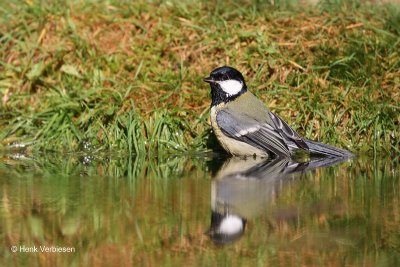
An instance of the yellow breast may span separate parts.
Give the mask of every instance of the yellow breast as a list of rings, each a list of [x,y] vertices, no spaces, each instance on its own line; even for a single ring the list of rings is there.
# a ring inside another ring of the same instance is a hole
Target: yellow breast
[[[217,125],[216,114],[217,116],[218,110],[222,108],[224,104],[223,103],[219,105],[211,108],[211,124],[214,132],[218,140],[221,145],[229,154],[237,156],[252,156],[256,155],[262,157],[268,157],[268,153],[244,142],[239,141],[235,139],[228,137],[223,133]]]

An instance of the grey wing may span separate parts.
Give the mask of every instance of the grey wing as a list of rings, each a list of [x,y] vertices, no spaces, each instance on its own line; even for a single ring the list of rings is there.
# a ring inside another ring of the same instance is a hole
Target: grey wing
[[[296,132],[283,120],[277,115],[271,112],[269,112],[270,117],[275,125],[275,126],[277,130],[285,140],[290,142],[290,141],[294,142],[295,146],[297,146],[297,148],[302,148],[308,150],[310,150],[308,146],[301,136]]]
[[[245,115],[234,112],[229,109],[219,110],[216,116],[217,123],[224,134],[236,140],[244,142],[267,152],[271,152],[279,156],[284,157],[290,156],[290,152],[289,149],[281,135],[273,126],[265,122],[260,122]]]

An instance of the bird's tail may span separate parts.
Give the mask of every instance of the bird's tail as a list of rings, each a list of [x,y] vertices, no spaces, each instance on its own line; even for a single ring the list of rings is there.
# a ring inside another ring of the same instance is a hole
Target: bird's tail
[[[313,154],[317,154],[326,156],[331,157],[350,158],[354,157],[354,154],[346,150],[338,148],[325,144],[309,140],[305,140],[305,141],[309,148],[310,153]]]

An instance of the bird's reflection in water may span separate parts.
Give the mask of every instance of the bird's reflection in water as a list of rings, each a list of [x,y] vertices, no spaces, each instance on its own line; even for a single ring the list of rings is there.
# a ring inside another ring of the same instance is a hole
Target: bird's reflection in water
[[[243,159],[234,157],[226,160],[213,179],[211,186],[211,226],[207,233],[216,244],[222,245],[231,243],[240,238],[243,234],[245,230],[247,220],[256,216],[265,210],[268,204],[272,202],[279,191],[288,183],[295,180],[306,172],[321,167],[330,166],[345,160],[340,158],[318,158],[302,163],[292,161],[289,159],[279,159],[265,160],[258,158],[251,158]]]

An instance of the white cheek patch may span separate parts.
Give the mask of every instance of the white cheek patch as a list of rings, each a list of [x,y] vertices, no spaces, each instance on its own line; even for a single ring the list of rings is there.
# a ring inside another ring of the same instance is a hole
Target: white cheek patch
[[[243,86],[244,85],[240,82],[239,81],[230,79],[231,80],[219,81],[218,83],[222,89],[227,95],[232,96],[237,94],[242,90]]]
[[[234,234],[240,232],[243,228],[243,223],[240,217],[239,217],[235,215],[230,215],[223,219],[223,220],[219,228],[219,231],[220,233],[229,235],[230,234]]]

